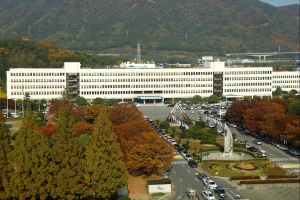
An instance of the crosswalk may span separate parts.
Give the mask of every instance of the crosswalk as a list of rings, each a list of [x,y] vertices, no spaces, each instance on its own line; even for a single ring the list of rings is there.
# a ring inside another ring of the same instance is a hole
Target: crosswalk
[[[283,161],[299,161],[299,158],[269,158],[269,160],[274,162]]]
[[[184,157],[181,155],[175,155],[174,158],[179,159]]]
[[[177,160],[170,163],[174,164],[185,164],[189,163],[185,160]]]

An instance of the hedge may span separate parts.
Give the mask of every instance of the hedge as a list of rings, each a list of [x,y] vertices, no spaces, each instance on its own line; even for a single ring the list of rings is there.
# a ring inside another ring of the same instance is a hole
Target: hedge
[[[278,183],[300,183],[300,179],[282,179],[280,180],[260,180],[250,181],[252,180],[248,181],[240,181],[239,184],[263,184]]]
[[[260,179],[260,176],[233,176],[235,177],[231,177],[230,180],[238,180],[253,179]]]
[[[202,160],[202,162],[216,162],[229,163],[233,163],[242,162],[239,160]],[[251,159],[243,160],[243,162],[249,162],[253,161],[255,162],[260,161],[264,161],[264,158],[253,158]]]
[[[292,175],[270,175],[266,177],[269,179],[273,179],[288,178],[298,178],[298,175],[294,174],[290,174]]]

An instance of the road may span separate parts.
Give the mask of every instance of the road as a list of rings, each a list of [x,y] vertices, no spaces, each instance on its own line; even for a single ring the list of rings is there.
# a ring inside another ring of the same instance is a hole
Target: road
[[[169,172],[168,174],[169,178],[174,186],[175,190],[175,194],[169,199],[174,200],[181,200],[188,199],[188,194],[190,189],[192,189],[196,190],[196,192],[200,197],[202,191],[206,190],[206,188],[202,181],[196,177],[196,174],[200,172],[200,168],[192,168],[188,165],[186,160],[184,159],[176,159],[173,163],[173,167]],[[226,189],[226,191],[227,197],[224,199],[233,200],[238,194],[241,198],[245,198],[241,193],[224,179],[219,177],[209,177],[219,186],[221,186]],[[200,199],[204,199],[201,196]]]

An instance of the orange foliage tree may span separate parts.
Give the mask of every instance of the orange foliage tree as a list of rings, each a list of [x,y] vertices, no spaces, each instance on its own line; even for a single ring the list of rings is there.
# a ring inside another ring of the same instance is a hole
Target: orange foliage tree
[[[55,135],[55,126],[53,124],[49,124],[45,126],[41,126],[39,129],[39,131],[43,133],[46,138],[51,139],[51,137],[54,133]]]
[[[137,107],[132,104],[117,104],[112,108],[111,108],[108,116],[109,118],[112,122],[114,126],[127,123],[127,122],[139,119],[143,119],[142,113]]]
[[[85,134],[91,134],[94,129],[94,124],[86,123],[88,122],[81,122],[83,121],[79,122],[76,124],[78,135]]]
[[[97,117],[102,110],[103,113],[103,111],[107,112],[109,111],[109,107],[105,105],[101,104],[92,104],[94,105],[87,106],[85,110],[85,117],[87,121],[92,123]]]
[[[252,99],[243,99],[245,100],[241,100],[235,101],[233,102],[231,107],[227,110],[226,116],[230,121],[234,122],[238,122],[240,123],[244,121],[243,115],[245,111],[249,108],[253,108],[256,107],[257,104],[259,104],[259,98],[258,100]]]
[[[138,137],[134,138],[135,144],[130,147],[127,152],[127,160],[125,164],[127,168],[130,173],[135,175],[139,175],[143,173],[148,174],[156,174],[160,175],[166,170],[170,169],[172,166],[171,162],[174,160],[173,156],[173,148],[165,139],[161,137],[154,131],[150,132],[139,133]]]
[[[243,116],[245,120],[245,125],[249,130],[257,132],[263,131],[260,133],[266,133],[270,131],[274,131],[279,126],[283,124],[278,121],[279,120],[284,118],[284,108],[283,106],[271,101],[263,100],[261,101],[258,102],[260,103],[253,108],[248,108],[245,112]],[[274,117],[274,116],[279,116],[275,118]]]
[[[288,116],[287,124],[286,125],[286,129],[284,133],[285,136],[287,140],[291,142],[292,141],[300,141],[300,116],[294,115],[290,116]]]

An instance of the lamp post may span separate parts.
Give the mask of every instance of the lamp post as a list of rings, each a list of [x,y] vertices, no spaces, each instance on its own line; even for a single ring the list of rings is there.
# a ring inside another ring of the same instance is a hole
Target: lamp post
[[[47,104],[45,103],[43,104],[44,108],[44,124],[45,122],[45,112]]]
[[[222,100],[219,101],[220,105],[220,119],[221,117],[221,112],[222,104]]]
[[[202,161],[202,149],[201,148],[199,149],[200,153],[200,164]]]
[[[95,200],[96,193],[95,190],[96,180],[94,180],[94,200]]]

